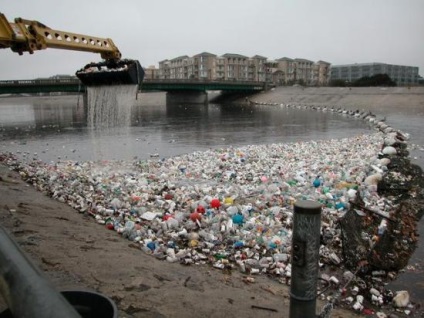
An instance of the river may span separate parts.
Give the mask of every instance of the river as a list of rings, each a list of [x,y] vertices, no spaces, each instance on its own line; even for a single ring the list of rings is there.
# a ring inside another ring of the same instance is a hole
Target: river
[[[95,129],[88,127],[82,97],[77,95],[42,97],[0,97],[0,152],[14,152],[24,160],[35,158],[48,162],[66,159],[79,161],[94,160],[126,160],[168,157],[213,148],[258,144],[277,143],[350,137],[372,131],[368,123],[350,116],[333,113],[266,105],[230,104],[186,105],[166,105],[163,93],[140,94],[131,111],[131,124],[124,127],[114,127]],[[313,90],[305,91],[292,88],[288,90],[276,90],[253,97],[258,101],[300,104],[311,104],[339,106],[345,105],[352,109],[369,109],[382,118],[390,125],[411,135],[411,161],[424,167],[424,158],[422,149],[424,144],[424,108],[423,89],[409,99],[403,95],[411,92],[392,92],[378,91],[371,94],[367,91],[355,95],[345,91],[342,98],[339,91]],[[424,249],[420,240],[417,250],[411,258],[407,269],[390,285],[394,290],[405,289],[409,290],[415,300],[424,299],[423,277]],[[421,239],[424,235],[424,221],[420,220],[419,232]]]

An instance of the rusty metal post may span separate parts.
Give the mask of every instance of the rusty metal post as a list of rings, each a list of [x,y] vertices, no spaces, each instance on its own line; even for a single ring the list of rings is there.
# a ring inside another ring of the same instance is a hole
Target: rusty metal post
[[[78,313],[64,297],[58,292],[54,288],[50,282],[44,278],[40,270],[32,264],[12,238],[6,232],[2,226],[0,226],[0,291],[11,312],[14,317],[48,317],[79,318],[81,317]]]
[[[290,318],[313,318],[317,317],[316,312],[317,283],[318,279],[318,268],[320,241],[321,211],[321,204],[314,201],[305,200],[296,202],[294,206],[293,234],[292,241],[292,274],[290,296]]]

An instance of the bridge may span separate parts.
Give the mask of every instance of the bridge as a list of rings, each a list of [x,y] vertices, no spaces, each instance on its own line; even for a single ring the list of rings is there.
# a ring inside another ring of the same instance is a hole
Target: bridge
[[[264,82],[241,81],[219,80],[198,80],[194,79],[188,80],[180,80],[168,79],[164,80],[158,79],[145,79],[140,86],[140,91],[155,91],[178,92],[186,91],[187,92],[203,92],[213,90],[217,90],[229,92],[255,92],[263,90],[267,87]],[[6,80],[0,81],[0,94],[32,94],[58,92],[72,92],[77,93],[86,91],[86,87],[76,78],[62,78],[60,79],[44,79],[22,80]]]
[[[261,91],[266,89],[266,83],[262,82],[233,81],[213,80],[171,80],[144,80],[141,85],[141,91],[167,91],[166,100],[167,104],[176,103],[208,103],[208,98],[207,91],[221,91],[228,96],[229,95],[249,94]]]
[[[193,79],[189,80],[159,79],[145,79],[140,86],[140,91],[144,92],[151,91],[167,91],[167,102],[188,103],[203,103],[207,101],[207,95],[206,91],[222,91],[227,94],[249,94],[261,91],[266,89],[266,82],[222,80],[199,80]],[[86,88],[78,78],[60,78],[56,79],[11,80],[0,81],[0,94],[28,94],[51,93],[82,93],[86,92]]]

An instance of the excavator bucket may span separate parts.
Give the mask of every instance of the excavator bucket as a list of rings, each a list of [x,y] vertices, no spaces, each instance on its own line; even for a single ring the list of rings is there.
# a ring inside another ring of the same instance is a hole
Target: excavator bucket
[[[83,68],[77,71],[76,75],[85,86],[126,85],[140,85],[144,77],[144,71],[138,60],[123,59],[118,61],[106,61],[98,63],[92,63],[88,64]]]

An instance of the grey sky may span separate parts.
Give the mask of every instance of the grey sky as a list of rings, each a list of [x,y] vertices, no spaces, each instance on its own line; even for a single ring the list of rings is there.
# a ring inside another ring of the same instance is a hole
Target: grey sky
[[[11,22],[16,17],[39,21],[54,29],[100,37],[111,38],[118,47],[125,58],[138,59],[143,66],[158,65],[159,61],[183,55],[191,56],[205,51],[216,54],[234,53],[252,56],[257,54],[273,59],[284,57],[309,59],[313,61],[324,60],[334,65],[341,64],[378,62],[412,66],[418,66],[420,75],[424,75],[424,0],[216,0],[212,1],[196,0],[131,0],[113,1],[79,0],[67,1],[39,0],[2,0],[0,10]],[[2,49],[0,53],[0,80],[13,79],[26,79],[51,76],[57,74],[72,74],[87,63],[100,60],[99,54],[50,49],[20,56],[9,49]]]

